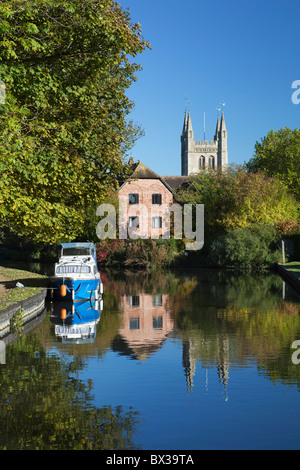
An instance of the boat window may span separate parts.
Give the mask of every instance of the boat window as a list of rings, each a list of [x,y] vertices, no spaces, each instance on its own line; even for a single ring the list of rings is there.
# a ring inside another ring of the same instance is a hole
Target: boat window
[[[58,274],[75,273],[90,273],[90,267],[82,265],[64,265],[62,266],[58,266],[56,270],[57,275]]]
[[[81,247],[72,247],[68,248],[63,248],[62,251],[62,255],[65,256],[83,256],[90,255],[90,250],[89,248]]]

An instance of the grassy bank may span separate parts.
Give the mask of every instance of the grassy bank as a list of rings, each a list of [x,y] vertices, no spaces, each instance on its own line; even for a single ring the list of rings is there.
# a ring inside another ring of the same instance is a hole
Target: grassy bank
[[[292,271],[298,278],[300,281],[300,261],[293,261],[288,263],[287,263],[283,265],[284,267],[290,271]]]
[[[12,303],[24,300],[38,293],[42,287],[47,287],[48,283],[48,277],[39,274],[16,269],[7,268],[0,266],[0,310],[5,308]],[[16,287],[17,281],[25,286],[24,288]]]

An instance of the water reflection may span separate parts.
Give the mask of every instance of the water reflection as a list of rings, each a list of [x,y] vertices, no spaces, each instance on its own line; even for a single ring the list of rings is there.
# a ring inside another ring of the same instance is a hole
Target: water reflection
[[[291,343],[300,338],[299,298],[279,276],[269,273],[250,275],[206,270],[197,272],[142,275],[102,276],[104,284],[104,310],[88,302],[51,304],[49,315],[44,315],[34,328],[7,347],[6,366],[0,368],[0,449],[135,449],[139,447],[153,449],[242,448],[270,448],[283,446],[286,438],[290,447],[298,448],[297,431],[300,376],[300,366],[292,363]],[[287,415],[293,417],[286,426]]]
[[[120,298],[120,306],[122,313],[122,320],[118,332],[118,336],[114,339],[112,347],[116,351],[122,352],[142,361],[147,359],[151,355],[159,348],[161,347],[166,337],[174,328],[174,322],[168,310],[168,305],[169,295],[160,293],[150,294],[140,291],[137,293],[124,293]]]
[[[73,303],[64,302],[51,304],[48,313],[46,309],[23,328],[23,334],[18,336],[7,335],[4,339],[8,347],[5,365],[0,367],[0,450],[55,450],[138,449],[133,440],[133,433],[139,423],[138,413],[131,409],[124,409],[121,404],[117,406],[104,406],[98,407],[93,404],[92,381],[83,381],[78,374],[86,368],[84,357],[86,350],[81,351],[77,354],[61,354],[52,346],[50,321],[55,324],[55,337],[63,343],[71,343],[73,347],[72,352],[82,344],[93,343],[96,336],[96,330],[103,306],[100,302],[83,302]]]
[[[171,337],[180,340],[182,347],[182,364],[188,392],[192,392],[198,367],[205,369],[214,368],[219,381],[223,385],[225,394],[227,396],[231,367],[244,367],[255,362],[262,373],[271,380],[292,381],[300,385],[300,375],[299,368],[291,363],[291,345],[294,340],[300,338],[299,301],[295,293],[276,275],[271,273],[238,275],[234,273],[211,270],[187,275],[159,274],[152,276],[131,276],[124,278],[106,279],[105,289],[115,295],[118,301],[119,315],[119,323],[118,330],[112,339],[111,346],[114,351],[138,360],[149,360],[163,345],[166,338]]]
[[[95,301],[67,302],[54,302],[52,305],[52,319],[55,324],[55,335],[62,343],[74,343],[78,344],[95,342],[97,325],[100,319],[100,314],[103,309],[102,300],[101,302],[93,300]]]

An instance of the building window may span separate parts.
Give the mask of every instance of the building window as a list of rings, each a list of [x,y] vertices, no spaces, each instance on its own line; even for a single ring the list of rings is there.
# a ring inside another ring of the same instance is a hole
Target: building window
[[[163,325],[163,320],[162,316],[156,316],[152,318],[153,325],[153,329],[162,329]]]
[[[205,168],[205,157],[203,156],[202,155],[199,159],[199,169],[201,169]]]
[[[209,166],[214,169],[215,167],[215,158],[212,156],[210,156],[209,159]]]
[[[138,295],[130,295],[129,298],[129,303],[130,307],[139,307],[140,303],[140,299]]]
[[[154,307],[157,307],[162,306],[162,294],[154,294],[152,297],[152,303]]]
[[[132,216],[134,217],[129,217],[129,227],[132,228],[139,228],[139,217],[137,216]]]
[[[132,330],[138,330],[140,328],[139,317],[133,317],[129,319],[129,329]]]
[[[129,205],[138,204],[139,204],[139,194],[132,193],[134,194],[129,194]]]
[[[152,217],[152,228],[162,228],[162,217],[161,217],[155,216],[157,217]]]
[[[152,194],[152,204],[155,205],[161,205],[162,203],[162,201],[161,194]]]

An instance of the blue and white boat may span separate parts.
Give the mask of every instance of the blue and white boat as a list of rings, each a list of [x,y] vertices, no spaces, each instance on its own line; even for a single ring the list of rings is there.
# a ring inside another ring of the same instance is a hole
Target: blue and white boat
[[[103,287],[97,265],[96,250],[93,243],[83,243],[78,242],[74,243],[63,243],[58,247],[60,248],[59,259],[55,266],[55,271],[54,275],[51,279],[54,300],[70,300],[74,301],[89,300],[97,300],[101,299],[103,291]]]
[[[58,340],[64,343],[90,343],[95,340],[97,327],[103,307],[103,300],[99,301],[88,301],[68,302],[64,301],[60,302],[54,302],[51,317],[55,324],[55,334]]]

